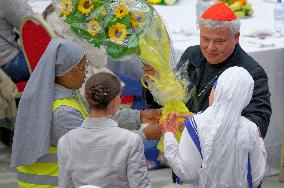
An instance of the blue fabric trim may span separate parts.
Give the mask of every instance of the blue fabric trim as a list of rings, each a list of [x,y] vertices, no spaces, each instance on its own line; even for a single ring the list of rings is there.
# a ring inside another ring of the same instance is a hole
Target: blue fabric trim
[[[183,183],[181,179],[178,177],[176,177],[176,184],[182,184]]]
[[[188,131],[188,132],[196,146],[200,153],[202,159],[203,159],[203,155],[202,157],[200,142],[197,130],[197,126],[195,121],[193,117],[190,118],[185,120],[184,123]],[[249,186],[249,188],[252,188],[252,182],[251,167],[250,158],[248,153],[248,167],[247,179]]]
[[[248,153],[248,168],[247,179],[249,186],[249,188],[252,188],[252,181],[251,168],[250,157]]]
[[[191,118],[186,119],[184,122],[185,125],[188,131],[188,132],[196,146],[200,154],[202,159],[203,159],[203,158],[201,150],[200,142],[198,134],[197,129],[196,123],[193,117],[189,117]]]
[[[135,96],[133,106],[132,104],[131,109],[133,109],[144,110],[145,108],[145,102],[143,97]]]
[[[14,83],[16,83],[29,80],[30,74],[23,52],[19,49],[19,53],[8,63],[4,65],[1,67],[4,72],[11,78]]]
[[[118,74],[118,76],[125,84],[125,85],[122,90],[122,96],[142,96],[142,86],[141,81],[134,78],[126,75]]]
[[[216,80],[213,85],[214,91],[216,88],[217,84],[217,80]]]

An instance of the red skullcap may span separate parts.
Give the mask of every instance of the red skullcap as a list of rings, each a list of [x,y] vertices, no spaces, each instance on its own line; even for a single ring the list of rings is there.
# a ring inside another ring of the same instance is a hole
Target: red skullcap
[[[212,20],[225,21],[229,21],[236,20],[237,18],[237,17],[229,7],[222,3],[216,3],[210,7],[202,14],[201,18],[206,19]]]

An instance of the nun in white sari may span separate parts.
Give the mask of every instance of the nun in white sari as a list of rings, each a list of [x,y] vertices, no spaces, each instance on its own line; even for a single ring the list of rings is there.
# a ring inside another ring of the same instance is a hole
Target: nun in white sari
[[[231,67],[224,71],[219,77],[215,90],[213,104],[202,113],[189,117],[184,122],[185,125],[179,145],[173,134],[177,125],[176,119],[181,116],[174,114],[168,116],[163,126],[164,134],[165,155],[173,170],[182,180],[186,187],[219,188],[228,187],[232,188],[257,187],[260,183],[264,175],[267,155],[265,149],[263,140],[259,135],[258,126],[241,115],[242,109],[246,107],[252,97],[254,85],[253,79],[247,71],[240,67]]]

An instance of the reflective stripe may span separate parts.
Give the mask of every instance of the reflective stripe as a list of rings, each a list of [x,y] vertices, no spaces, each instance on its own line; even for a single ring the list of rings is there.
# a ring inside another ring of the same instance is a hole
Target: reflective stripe
[[[52,147],[49,148],[49,152],[48,153],[52,154],[56,154],[57,152],[57,147],[50,146]]]
[[[18,188],[58,188],[58,186],[44,185],[29,184],[29,183],[18,181]]]
[[[35,163],[27,166],[23,166],[17,167],[17,170],[20,172],[30,174],[42,175],[51,176],[58,176],[58,164],[56,163]]]
[[[53,104],[53,111],[55,111],[58,107],[63,106],[69,106],[78,110],[82,115],[84,119],[88,116],[86,115],[88,115],[84,105],[81,103],[80,105],[75,99],[71,98],[62,98],[64,99],[59,99],[54,101]]]
[[[39,158],[36,163],[57,163],[58,159],[57,158],[57,154],[56,153],[54,154],[47,154]]]
[[[39,158],[36,163],[27,166],[23,166],[17,167],[18,173],[18,184],[19,188],[58,188],[58,175],[57,152],[57,147],[50,147],[48,154],[45,155]],[[53,112],[60,106],[69,106],[74,108],[78,110],[82,115],[84,119],[87,117],[87,112],[83,103],[81,99],[77,97],[79,102],[72,98],[63,99],[59,100],[55,100],[53,103]]]
[[[81,109],[85,115],[86,117],[84,119],[87,117],[88,113],[88,111],[87,111],[85,103],[84,104],[83,99],[78,90],[77,89],[76,96],[76,97],[79,101],[79,103],[82,109]]]
[[[17,172],[18,176],[18,181],[27,184],[41,185],[45,185],[58,186],[58,177],[56,176],[46,176],[31,174],[27,174],[19,172]]]

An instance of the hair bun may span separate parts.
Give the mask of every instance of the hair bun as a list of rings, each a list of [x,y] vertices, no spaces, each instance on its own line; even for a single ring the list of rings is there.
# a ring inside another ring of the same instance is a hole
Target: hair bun
[[[92,88],[92,95],[91,93],[92,98],[95,103],[100,103],[107,95],[107,91],[105,90],[108,90],[101,85],[97,85],[93,87]]]
[[[95,108],[96,109],[101,109],[105,110],[112,100],[117,96],[118,96],[121,90],[121,86],[119,81],[117,77],[109,73],[104,72],[100,72],[91,76],[87,81],[85,88],[86,98],[90,108],[91,109]]]

